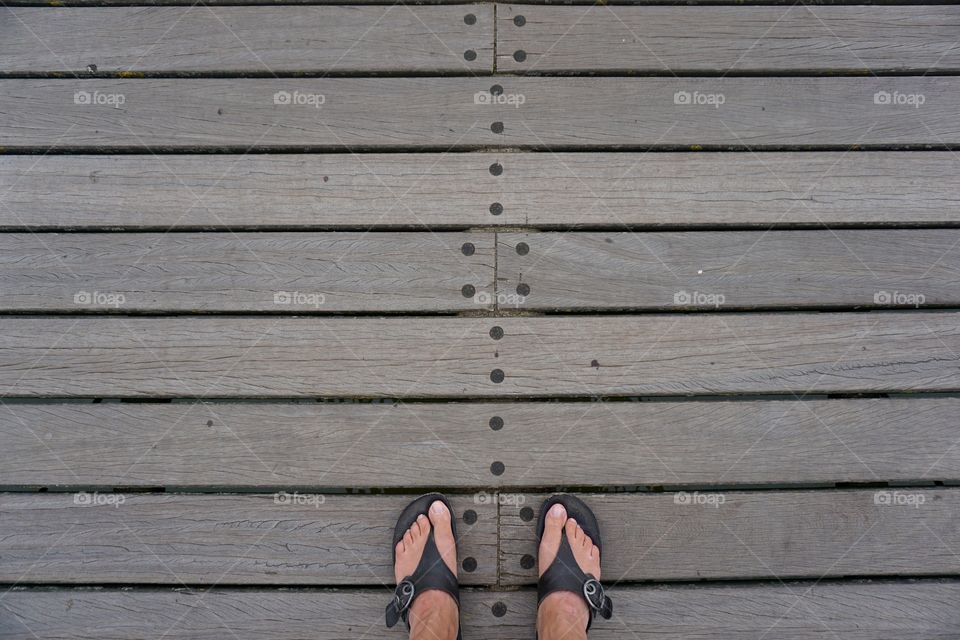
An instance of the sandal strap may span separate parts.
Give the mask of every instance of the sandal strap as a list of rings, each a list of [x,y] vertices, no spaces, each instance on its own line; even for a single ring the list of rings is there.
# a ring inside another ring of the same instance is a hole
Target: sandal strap
[[[597,614],[604,619],[611,619],[613,611],[613,602],[605,593],[602,584],[591,574],[584,573],[577,563],[565,534],[562,532],[560,546],[557,556],[538,581],[538,603],[552,593],[558,591],[569,591],[577,594],[588,604],[589,618],[587,627],[588,631]]]

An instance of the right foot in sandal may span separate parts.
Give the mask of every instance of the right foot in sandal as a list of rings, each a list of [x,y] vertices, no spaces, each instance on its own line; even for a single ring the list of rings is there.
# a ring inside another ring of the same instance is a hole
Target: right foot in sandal
[[[444,503],[436,499],[430,506],[429,517],[421,513],[395,547],[395,576],[397,584],[415,572],[420,561],[432,529],[434,541],[444,563],[455,577],[457,572],[456,543],[451,524],[452,515]],[[451,595],[441,590],[433,589],[419,593],[410,606],[409,613],[410,639],[453,640],[457,637],[459,626],[459,612],[457,604]]]
[[[569,517],[563,504],[556,503],[547,511],[538,554],[540,577],[554,563],[561,545],[561,539],[565,535],[577,565],[582,573],[591,575],[599,581],[600,575],[600,549],[574,518]],[[590,619],[590,611],[587,602],[579,592],[559,590],[548,594],[539,604],[537,624],[538,638],[542,640],[579,640],[587,638],[586,632]]]

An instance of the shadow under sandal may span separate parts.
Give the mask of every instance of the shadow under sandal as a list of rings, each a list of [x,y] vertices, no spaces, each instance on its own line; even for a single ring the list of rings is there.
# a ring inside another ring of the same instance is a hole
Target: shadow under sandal
[[[436,545],[433,526],[431,528],[421,558],[414,572],[399,582],[395,590],[393,598],[386,608],[386,626],[392,629],[401,619],[409,629],[409,610],[414,600],[422,593],[429,590],[439,590],[448,593],[460,608],[458,580],[445,563]],[[453,536],[457,541],[456,520],[450,504],[443,495],[434,493],[421,496],[408,505],[401,514],[396,525],[393,538],[393,560],[396,565],[396,546],[421,514],[429,517],[430,504],[438,500],[444,503],[450,512]],[[458,640],[462,637],[458,629]]]
[[[538,584],[538,605],[550,594],[557,591],[569,591],[580,595],[587,603],[589,612],[588,631],[596,614],[607,620],[612,617],[613,607],[611,599],[605,595],[603,587],[594,575],[583,573],[575,558],[564,528],[561,532],[561,540],[557,556],[539,579]],[[561,503],[566,510],[568,518],[573,518],[589,537],[599,550],[602,558],[602,543],[597,519],[588,506],[581,500],[571,495],[554,495],[546,501],[541,508],[536,530],[538,543],[542,540],[547,513],[554,504]]]

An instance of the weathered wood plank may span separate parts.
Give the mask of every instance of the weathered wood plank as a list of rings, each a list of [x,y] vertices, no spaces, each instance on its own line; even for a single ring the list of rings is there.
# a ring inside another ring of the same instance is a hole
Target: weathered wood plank
[[[425,78],[158,79],[4,80],[0,103],[0,147],[124,147],[144,151],[159,148],[234,147],[301,147],[326,146],[353,150],[369,147],[477,146],[496,139],[488,125],[481,126],[480,118],[491,111],[491,106],[474,103],[474,92],[489,89],[489,79]],[[436,119],[441,112],[445,116],[441,126]]]
[[[393,397],[655,395],[730,393],[792,393],[920,391],[960,391],[960,329],[954,312],[759,314],[702,314],[547,318],[244,318],[228,317],[154,318],[106,317],[38,318],[5,317],[0,334],[0,391],[4,397],[69,396],[104,397],[180,396],[199,397],[389,396]],[[494,325],[504,330],[500,341],[490,336]]]
[[[47,494],[0,494],[0,576],[5,583],[117,583],[200,584],[301,584],[338,585],[361,584],[387,585],[394,580],[390,541],[397,516],[411,498],[407,496],[361,496],[298,494],[292,492],[269,495]],[[458,516],[461,558],[473,557],[477,563],[474,571],[461,570],[460,581],[465,584],[493,584],[496,580],[497,515],[495,505],[477,502],[472,496],[455,496],[450,500]],[[463,522],[463,513],[469,509],[478,517],[472,525]]]
[[[594,625],[590,638],[622,638],[626,631],[631,637],[740,640],[770,635],[787,640],[815,640],[832,633],[854,640],[884,640],[893,636],[907,640],[952,639],[960,620],[955,603],[960,594],[960,586],[954,580],[874,581],[861,580],[846,582],[696,586],[616,587],[610,592],[616,598],[615,618]],[[68,637],[80,640],[126,640],[131,637],[164,637],[173,639],[218,639],[226,635],[239,639],[292,640],[306,637],[329,640],[381,632],[384,594],[379,590],[320,590],[280,589],[236,590],[218,587],[208,591],[159,589],[17,588],[5,594],[0,604],[0,635],[9,640],[50,640]],[[526,640],[534,627],[537,595],[529,590],[504,592],[466,589],[461,594],[461,622],[465,636]],[[405,630],[393,630],[386,635],[400,638]],[[283,625],[275,621],[282,614]]]
[[[484,319],[396,318],[248,318],[226,317],[177,318],[80,318],[36,319],[9,317],[2,320],[0,368],[21,371],[17,376],[0,378],[4,395],[76,395],[99,391],[111,396],[169,395],[250,396],[462,395],[478,388],[495,386],[488,377],[494,361],[494,342],[489,335],[490,322]]]
[[[240,640],[290,640],[308,638],[319,640],[371,637],[405,638],[408,632],[402,624],[390,630],[384,628],[384,607],[393,589],[308,590],[287,588],[283,589],[232,590],[218,587],[210,590],[134,589],[17,589],[6,594],[0,602],[0,635],[6,640],[43,640],[68,637],[75,639],[124,640],[131,638],[168,638],[172,640],[219,640],[226,636]],[[465,589],[461,593],[461,623],[465,637],[496,637],[508,640],[529,638],[529,615],[516,613],[524,628],[492,613],[493,604],[504,600],[514,606],[529,599],[529,595]]]
[[[58,7],[148,6],[193,6],[194,2],[187,0],[9,0],[6,4],[11,7],[53,6]],[[210,0],[204,4],[210,6],[260,5],[271,6],[302,5],[341,5],[345,4],[344,0]],[[415,2],[403,3],[413,5],[432,5],[461,4],[463,0],[419,0]],[[382,0],[351,0],[350,5],[380,5],[387,4]],[[705,2],[722,2],[727,0],[701,0]],[[837,0],[845,2],[863,1],[861,0]]]
[[[90,155],[0,156],[0,228],[248,228],[265,227],[386,228],[424,226],[441,228],[489,225],[562,227],[639,225],[688,226],[752,225],[766,227],[788,225],[906,225],[960,222],[960,185],[956,180],[957,156],[947,152],[673,153],[508,153],[277,155]],[[493,176],[488,167],[497,162],[503,171]]]
[[[270,233],[63,234],[0,234],[0,309],[18,311],[123,311],[205,311],[337,312],[354,311],[450,311],[492,308],[494,255],[493,234],[441,233],[371,233],[350,232],[310,234]],[[461,290],[468,285],[477,292],[467,298]]]
[[[527,309],[589,309],[598,308],[643,309],[787,308],[847,306],[862,307],[919,307],[923,305],[955,305],[960,303],[960,230],[853,230],[644,233],[574,233],[498,234],[498,288],[510,292],[525,284],[530,292],[516,299],[516,306]]]
[[[201,227],[205,228],[302,227],[359,228],[473,226],[498,221],[488,210],[499,179],[489,173],[490,164],[504,159],[486,154],[323,154],[111,156],[0,156],[0,191],[6,194],[0,206],[0,227],[57,227],[156,228]],[[515,211],[503,213],[508,223],[515,221]]]
[[[497,69],[532,72],[583,71],[626,72],[764,72],[824,70],[830,72],[959,70],[960,51],[954,46],[960,34],[960,8],[953,6],[876,6],[866,11],[860,6],[794,6],[790,8],[763,6],[701,7],[681,6],[596,6],[591,8],[525,5],[499,6]]]
[[[356,404],[221,403],[173,404],[26,404],[6,402],[0,410],[0,441],[7,455],[0,459],[0,488],[87,487],[245,488],[292,486],[312,488],[532,486],[710,486],[742,484],[960,480],[960,450],[956,422],[960,400],[953,398],[903,399],[881,399],[745,402]],[[500,476],[490,472],[494,461],[504,465]]]
[[[608,78],[498,78],[498,82],[480,78],[174,79],[6,79],[0,97],[0,146],[12,149],[122,148],[130,150],[216,148],[413,148],[538,147],[617,148],[709,145],[720,147],[899,145],[950,145],[960,143],[960,77],[941,76],[881,78],[625,78],[611,83]],[[487,99],[496,86],[497,100]]]
[[[772,637],[785,640],[812,640],[830,637],[857,640],[885,640],[893,637],[914,640],[945,639],[955,636],[960,619],[953,602],[960,588],[956,582],[947,580],[928,580],[893,582],[857,580],[842,582],[800,582],[705,586],[612,587],[609,592],[615,600],[614,617],[608,621],[598,621],[590,630],[590,639],[647,638],[681,640],[761,640]],[[517,637],[528,637],[535,618],[536,594],[522,591],[507,600],[508,612],[504,619],[509,621],[508,634],[515,626],[527,631]]]
[[[102,73],[185,72],[278,73],[301,72],[347,73],[380,72],[492,72],[493,40],[493,5],[476,5],[423,7],[396,5],[351,7],[329,6],[184,8],[178,7],[49,8],[5,8],[0,11],[0,73],[80,73],[94,71]]]
[[[765,228],[778,225],[910,224],[960,221],[960,188],[953,179],[959,158],[951,152],[899,152],[703,153],[659,153],[528,153],[502,154],[502,219],[516,225],[530,226],[645,225],[686,225],[691,226],[756,225]]]
[[[955,574],[960,572],[960,557],[953,551],[960,541],[960,489],[883,489],[846,491],[740,492],[591,495],[585,498],[598,517],[603,531],[602,577],[606,581],[634,581],[765,578],[781,579],[814,577]],[[531,507],[536,513],[541,497],[529,496],[522,507],[519,500],[505,500],[501,506],[501,583],[510,585],[536,583],[536,568],[524,556],[536,554],[535,519],[523,520],[521,509]]]

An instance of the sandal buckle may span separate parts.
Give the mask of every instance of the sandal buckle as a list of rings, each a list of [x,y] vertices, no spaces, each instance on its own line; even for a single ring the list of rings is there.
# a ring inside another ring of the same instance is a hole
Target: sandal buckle
[[[406,612],[411,604],[416,591],[415,586],[411,580],[402,580],[397,586],[395,590],[394,597],[396,601],[398,610],[401,614]]]
[[[416,592],[416,588],[413,582],[408,579],[404,579],[399,583],[395,589],[393,598],[387,607],[386,614],[386,623],[388,628],[393,627],[400,619],[407,623],[408,615],[408,610],[414,598]]]
[[[609,619],[612,615],[612,601],[605,594],[602,584],[594,578],[590,577],[583,583],[583,595],[587,602],[593,613],[597,613],[605,619]]]

